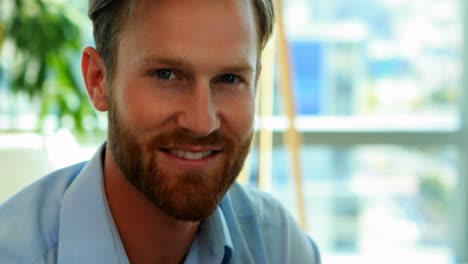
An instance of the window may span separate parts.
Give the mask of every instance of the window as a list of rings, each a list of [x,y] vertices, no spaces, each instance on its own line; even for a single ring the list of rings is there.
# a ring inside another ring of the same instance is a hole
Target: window
[[[468,115],[460,106],[464,104],[461,88],[466,81],[462,79],[464,68],[462,51],[467,42],[463,38],[463,2],[456,0],[415,1],[363,0],[340,1],[298,0],[285,0],[283,9],[293,74],[298,116],[295,121],[296,127],[302,134],[304,144],[301,149],[302,172],[308,232],[315,239],[322,251],[324,263],[378,263],[385,259],[397,262],[403,260],[413,263],[452,263],[455,259],[467,261],[467,241],[463,234],[467,199],[464,188],[468,172],[463,163],[468,152],[464,139],[464,117]],[[282,111],[282,96],[276,87],[274,98],[274,116],[261,123],[261,127],[273,130],[273,144],[271,192],[297,214],[296,191],[291,171],[291,157],[281,137],[287,123]],[[253,179],[256,179],[260,167],[257,148],[252,156]],[[277,69],[276,77],[281,79],[281,73]]]

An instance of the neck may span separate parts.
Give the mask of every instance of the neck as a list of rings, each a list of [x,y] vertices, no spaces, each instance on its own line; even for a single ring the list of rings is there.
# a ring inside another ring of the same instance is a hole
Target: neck
[[[187,222],[175,220],[164,213],[150,202],[145,196],[129,183],[107,150],[104,162],[104,184],[106,196],[117,228],[128,257],[131,263],[181,263],[187,254],[198,229],[199,222]]]

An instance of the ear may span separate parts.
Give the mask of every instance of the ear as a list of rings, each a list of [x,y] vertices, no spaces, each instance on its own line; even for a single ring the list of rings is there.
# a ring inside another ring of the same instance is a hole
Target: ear
[[[83,77],[87,90],[89,96],[95,108],[99,111],[104,111],[108,110],[107,82],[106,81],[106,70],[104,62],[101,57],[97,50],[92,47],[87,46],[83,51],[82,56],[82,60],[81,65]]]

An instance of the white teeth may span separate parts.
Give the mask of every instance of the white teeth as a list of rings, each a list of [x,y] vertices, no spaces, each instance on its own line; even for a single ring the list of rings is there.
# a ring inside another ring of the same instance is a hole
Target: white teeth
[[[172,149],[174,150],[170,150],[170,153],[174,155],[185,159],[196,160],[202,159],[212,154],[212,151],[200,152],[191,152],[182,150]]]

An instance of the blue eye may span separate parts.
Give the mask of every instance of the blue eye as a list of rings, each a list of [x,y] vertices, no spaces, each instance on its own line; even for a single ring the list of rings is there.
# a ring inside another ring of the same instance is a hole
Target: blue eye
[[[232,84],[236,84],[240,82],[241,81],[239,77],[235,75],[229,74],[223,74],[225,75],[221,75],[219,79],[220,79],[221,82]]]
[[[155,75],[160,79],[167,80],[171,80],[176,78],[176,77],[175,73],[172,70],[166,69],[155,70],[154,75]]]

